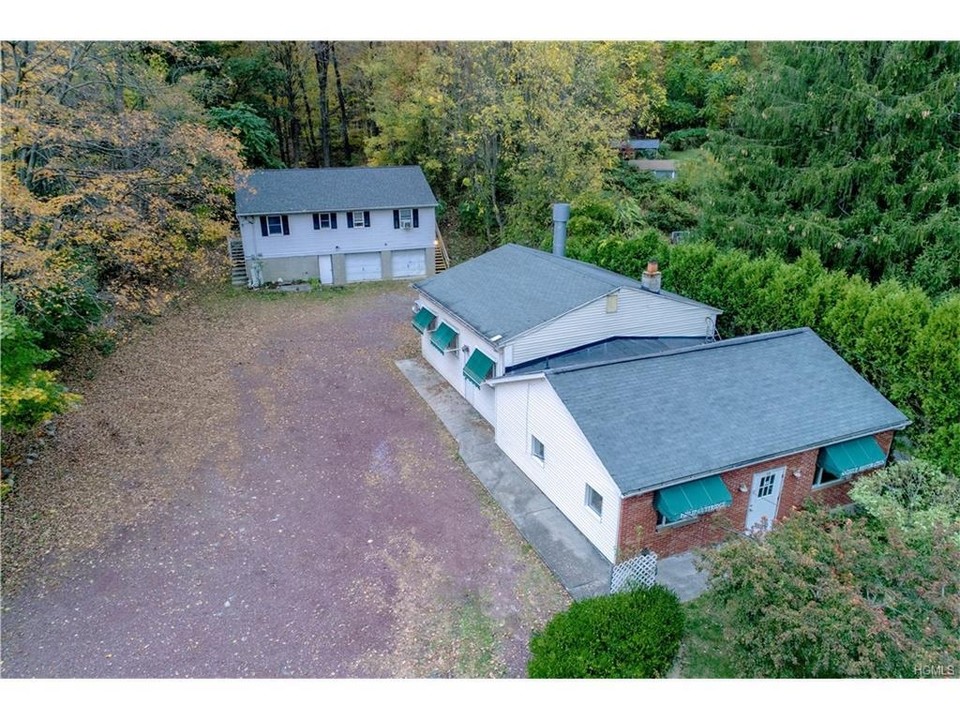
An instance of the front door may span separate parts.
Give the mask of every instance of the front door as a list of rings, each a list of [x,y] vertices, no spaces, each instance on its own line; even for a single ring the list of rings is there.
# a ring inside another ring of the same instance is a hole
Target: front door
[[[748,533],[766,530],[770,529],[776,516],[786,468],[777,468],[754,474],[749,504],[746,516],[746,529]]]

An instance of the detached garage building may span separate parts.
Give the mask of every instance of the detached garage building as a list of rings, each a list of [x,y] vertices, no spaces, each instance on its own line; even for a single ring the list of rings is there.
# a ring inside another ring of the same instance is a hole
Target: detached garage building
[[[237,178],[236,205],[244,269],[249,287],[257,287],[265,283],[317,279],[325,285],[375,280],[425,277],[434,273],[436,229],[435,212],[437,201],[419,165],[396,167],[373,167],[267,170],[254,171]],[[240,255],[239,246],[230,251]]]

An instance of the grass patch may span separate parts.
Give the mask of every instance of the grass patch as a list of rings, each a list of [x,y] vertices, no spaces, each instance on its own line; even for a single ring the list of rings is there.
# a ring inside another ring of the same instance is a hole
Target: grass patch
[[[686,616],[685,633],[681,652],[682,656],[680,676],[684,678],[735,678],[737,674],[727,649],[727,642],[724,636],[724,629],[728,623],[727,612],[719,606],[708,592],[698,598],[683,605]]]
[[[504,669],[495,656],[498,643],[491,618],[486,615],[477,596],[472,594],[466,598],[463,605],[458,608],[455,629],[457,637],[457,644],[460,649],[457,659],[457,676],[465,678],[478,678],[501,677],[504,673]]]

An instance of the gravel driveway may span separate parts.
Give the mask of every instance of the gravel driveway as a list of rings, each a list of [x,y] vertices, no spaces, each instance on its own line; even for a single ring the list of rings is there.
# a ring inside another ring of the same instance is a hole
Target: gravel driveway
[[[473,677],[524,676],[529,635],[570,600],[458,458],[451,438],[394,366],[394,359],[415,355],[419,345],[408,320],[413,293],[399,284],[378,284],[307,295],[273,295],[219,291],[165,318],[101,363],[94,378],[79,384],[85,403],[60,421],[57,436],[37,462],[18,473],[18,489],[4,505],[2,674],[7,677]]]

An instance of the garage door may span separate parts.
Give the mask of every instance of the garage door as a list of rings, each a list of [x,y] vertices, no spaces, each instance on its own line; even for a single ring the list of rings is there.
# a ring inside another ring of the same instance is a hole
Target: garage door
[[[382,278],[381,265],[381,258],[380,253],[357,253],[345,255],[345,260],[346,282],[353,282],[371,280],[378,280]]]
[[[394,278],[413,277],[422,276],[426,274],[425,261],[425,253],[423,249],[413,250],[394,251],[392,254],[392,274]]]

